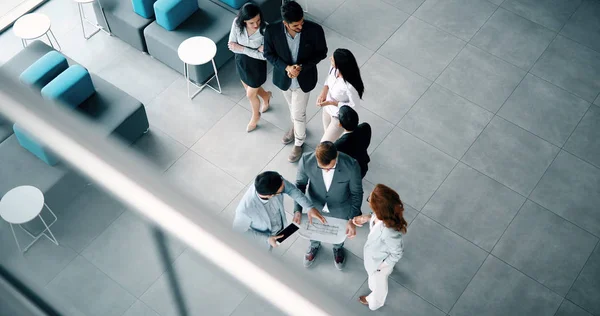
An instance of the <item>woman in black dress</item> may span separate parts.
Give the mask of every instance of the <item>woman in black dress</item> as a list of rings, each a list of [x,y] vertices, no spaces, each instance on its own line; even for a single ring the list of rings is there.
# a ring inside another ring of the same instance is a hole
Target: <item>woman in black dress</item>
[[[265,91],[261,86],[266,82],[267,74],[267,63],[263,54],[263,34],[266,24],[262,18],[262,13],[259,7],[252,3],[246,3],[240,10],[232,25],[228,45],[230,50],[235,53],[236,67],[238,73],[246,91],[246,95],[250,102],[252,109],[252,117],[247,127],[247,132],[251,132],[256,128],[262,112],[264,112],[268,109],[272,94],[270,91]],[[262,109],[260,107],[260,101],[259,96],[264,102]]]

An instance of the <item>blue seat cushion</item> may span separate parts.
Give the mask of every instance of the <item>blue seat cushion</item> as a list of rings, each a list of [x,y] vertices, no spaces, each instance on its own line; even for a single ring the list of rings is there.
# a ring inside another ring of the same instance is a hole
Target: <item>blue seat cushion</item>
[[[59,75],[41,90],[42,97],[48,100],[60,103],[71,108],[76,108],[93,94],[95,93],[95,89],[88,71],[83,67],[79,65],[73,65]]]
[[[56,156],[34,139],[20,127],[16,124],[13,124],[13,130],[15,135],[20,145],[27,150],[50,166],[57,164],[59,160]]]
[[[32,64],[20,74],[19,79],[22,83],[41,89],[69,67],[67,59],[60,53],[56,51],[51,51],[44,55]]]
[[[220,1],[223,3],[224,3],[235,9],[240,9],[245,3],[249,1],[250,0],[218,0]]]
[[[157,0],[132,0],[133,11],[139,15],[147,19],[151,18],[155,15],[154,11],[153,6],[156,1]]]
[[[157,24],[169,31],[175,30],[178,26],[194,13],[198,10],[198,2],[195,0],[159,0],[154,3],[154,9]]]

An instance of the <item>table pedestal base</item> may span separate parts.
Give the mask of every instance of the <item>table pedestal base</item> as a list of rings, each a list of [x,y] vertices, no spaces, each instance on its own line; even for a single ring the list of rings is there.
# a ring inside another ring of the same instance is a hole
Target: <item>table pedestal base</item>
[[[110,36],[112,36],[112,34],[97,23],[93,22],[86,18],[84,9],[83,8],[83,3],[77,3],[80,18],[80,22],[82,30],[83,36],[86,40],[90,38],[96,34],[100,31],[104,32]],[[95,29],[96,30],[91,33],[92,34],[86,35],[85,30],[84,23],[86,23],[94,27]],[[106,25],[108,26],[108,23],[104,14],[104,12],[102,8],[100,9],[102,12],[102,16]]]
[[[218,76],[218,72],[215,64],[214,59],[212,59],[212,63],[215,74],[202,85],[198,85],[191,81],[189,75],[189,65],[186,63],[184,63],[184,75],[186,79],[187,85],[187,90],[188,96],[191,100],[192,99],[207,86],[215,91],[221,95],[222,91],[220,83]],[[216,79],[218,86],[218,90],[212,86],[208,84],[211,80],[216,78]],[[196,87],[200,89],[198,90],[192,94],[191,95],[190,86],[191,85]]]
[[[17,225],[27,234],[34,240],[30,243],[23,249],[21,247],[15,232],[14,229],[13,224],[10,224],[11,229],[13,236],[20,251],[24,253],[29,250],[31,246],[43,236],[47,238],[56,245],[58,246],[59,244],[57,240],[49,228],[58,220],[56,216],[50,208],[44,203],[45,208],[47,208],[50,213],[54,218],[54,220],[48,224],[45,221],[41,215],[41,211],[38,216],[45,227],[37,236],[32,233],[27,229],[20,224]],[[51,235],[49,236],[45,233],[47,232]]]

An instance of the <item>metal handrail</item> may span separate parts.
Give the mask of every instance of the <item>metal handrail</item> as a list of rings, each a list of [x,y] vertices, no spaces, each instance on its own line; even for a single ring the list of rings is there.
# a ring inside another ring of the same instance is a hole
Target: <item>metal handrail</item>
[[[0,73],[0,114],[16,122],[65,161],[99,184],[106,190],[130,206],[161,228],[182,240],[203,256],[282,311],[291,315],[354,315],[354,311],[348,308],[332,293],[326,292],[292,272],[280,262],[259,251],[247,240],[240,235],[233,233],[230,227],[226,227],[202,201],[198,201],[166,184],[157,171],[121,143],[105,137],[91,124],[75,113],[55,104],[39,105],[44,102],[38,94],[32,92]]]

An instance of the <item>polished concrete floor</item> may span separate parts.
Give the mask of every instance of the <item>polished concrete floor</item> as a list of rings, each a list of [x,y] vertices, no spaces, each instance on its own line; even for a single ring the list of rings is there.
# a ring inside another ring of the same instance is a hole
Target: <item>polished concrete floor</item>
[[[367,193],[379,182],[395,188],[407,205],[406,215],[410,223],[405,239],[405,253],[391,277],[387,304],[373,315],[600,315],[600,1],[560,0],[310,0],[309,16],[324,25],[330,53],[341,46],[355,52],[367,90],[358,111],[362,120],[372,124],[371,163],[363,185]],[[64,53],[146,104],[152,131],[132,146],[153,162],[166,178],[209,205],[205,211],[220,216],[229,226],[239,199],[256,174],[264,170],[276,170],[293,182],[296,166],[286,161],[291,147],[282,145],[280,139],[289,124],[289,113],[281,94],[269,80],[265,87],[275,93],[271,108],[254,133],[244,132],[251,113],[232,62],[219,71],[224,94],[207,89],[192,100],[187,99],[184,79],[180,74],[103,32],[87,41],[82,37],[75,3],[69,0],[52,0],[38,10],[49,15]],[[57,247],[43,239],[23,257],[18,254],[7,225],[0,224],[1,251],[0,262],[25,274],[64,300],[74,315],[178,315],[148,225],[133,212],[91,184],[67,206],[55,210],[60,218],[53,230],[61,245]],[[214,268],[179,241],[169,241],[174,268],[180,278],[190,315],[276,315],[280,314]],[[305,271],[300,261],[309,242],[294,238],[272,254],[366,315],[372,313],[355,301],[368,291],[360,251],[368,233],[366,226],[347,245],[350,255],[344,272],[334,269],[330,247],[323,249],[313,267]],[[308,111],[308,145],[314,149],[322,133],[321,115],[314,103],[317,93],[312,93]],[[9,31],[0,36],[0,64],[21,50],[20,41]],[[325,60],[318,65],[322,82],[329,63]]]

